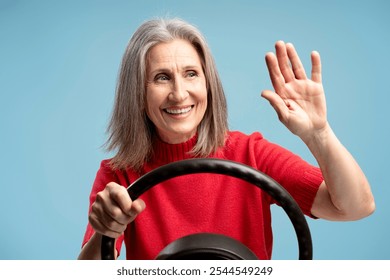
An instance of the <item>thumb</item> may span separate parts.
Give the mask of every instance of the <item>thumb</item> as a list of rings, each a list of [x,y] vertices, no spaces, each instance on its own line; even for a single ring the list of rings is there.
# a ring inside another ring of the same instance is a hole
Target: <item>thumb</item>
[[[144,201],[142,199],[138,198],[132,202],[131,208],[129,212],[129,215],[132,216],[136,216],[142,212],[146,207],[146,205]]]
[[[288,112],[289,110],[285,101],[276,93],[270,90],[264,90],[261,94],[261,96],[265,99],[269,101],[269,102],[276,112],[280,121],[283,122],[287,117]]]

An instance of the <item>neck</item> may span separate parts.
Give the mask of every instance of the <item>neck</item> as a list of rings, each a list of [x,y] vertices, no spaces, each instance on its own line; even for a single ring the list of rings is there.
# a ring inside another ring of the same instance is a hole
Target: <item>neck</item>
[[[197,142],[197,135],[196,135],[186,141],[181,143],[177,143],[173,144],[167,143],[156,137],[154,140],[153,149],[153,160],[159,161],[166,162],[166,163],[175,161],[187,159],[192,157],[191,151]]]

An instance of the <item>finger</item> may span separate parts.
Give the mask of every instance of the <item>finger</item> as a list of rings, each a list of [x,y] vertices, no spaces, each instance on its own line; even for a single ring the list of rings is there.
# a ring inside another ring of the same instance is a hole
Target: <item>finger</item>
[[[145,202],[141,199],[140,198],[136,200],[132,203],[131,211],[130,212],[130,216],[132,216],[134,218],[143,211],[146,207],[146,206]]]
[[[128,193],[126,188],[118,184],[114,183],[108,183],[107,187],[110,197],[115,204],[115,205],[119,207],[124,214],[130,215],[132,204],[133,203]]]
[[[96,232],[102,235],[104,235],[115,239],[116,238],[120,237],[123,233],[123,231],[121,232],[114,231],[108,228],[104,225],[93,219],[89,219],[89,222],[92,227],[94,230]]]
[[[285,83],[285,80],[280,70],[276,56],[272,52],[268,52],[265,57],[268,70],[271,81],[272,84],[275,90],[278,94],[282,94]]]
[[[282,41],[278,41],[275,45],[276,53],[276,55],[278,62],[279,67],[282,74],[286,83],[290,82],[290,81],[294,80],[295,77],[290,65],[290,63],[286,48],[286,44]]]
[[[131,218],[127,213],[124,213],[120,207],[114,199],[107,193],[109,191],[104,191],[97,194],[95,202],[92,206],[93,206],[92,210],[107,227],[110,228],[123,226],[125,227],[129,222]],[[118,224],[117,226],[113,225]]]
[[[311,79],[315,82],[322,83],[322,78],[321,61],[319,53],[317,51],[313,51],[311,54],[312,69],[311,74]]]
[[[126,227],[122,225],[119,225],[108,216],[100,209],[96,209],[96,206],[91,212],[89,216],[89,222],[94,230],[99,233],[113,238],[117,238],[118,237],[122,234]],[[94,208],[94,205],[91,206]]]
[[[146,207],[145,203],[142,199],[138,199],[134,201],[132,201],[127,191],[127,189],[117,184],[112,184],[111,186],[107,185],[107,189],[109,190],[111,198],[113,203],[107,211],[116,222],[123,224],[127,224],[133,221]],[[120,211],[117,211],[119,207]]]
[[[264,98],[269,101],[269,102],[276,112],[280,121],[283,123],[286,121],[289,109],[289,103],[282,99],[279,95],[272,91],[268,90],[264,90],[261,95]]]
[[[288,56],[291,62],[291,67],[296,79],[306,79],[307,77],[302,63],[296,51],[294,46],[290,43],[288,43],[286,44],[287,52]]]

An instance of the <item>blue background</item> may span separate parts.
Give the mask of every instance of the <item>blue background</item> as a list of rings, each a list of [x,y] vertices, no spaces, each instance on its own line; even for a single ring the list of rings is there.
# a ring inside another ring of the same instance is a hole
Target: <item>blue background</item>
[[[390,259],[390,224],[387,216],[390,212],[389,156],[389,84],[390,5],[388,1],[299,1],[148,1],[34,1],[0,0],[0,187],[0,259],[74,259],[78,255],[87,220],[88,195],[101,159],[111,156],[100,149],[106,138],[105,130],[111,110],[119,64],[126,45],[131,35],[142,22],[156,16],[180,17],[198,26],[207,38],[216,60],[228,99],[230,128],[248,133],[259,130],[267,138],[295,152],[311,162],[316,163],[305,146],[282,125],[268,102],[260,97],[261,90],[271,87],[264,60],[265,53],[273,50],[274,42],[280,39],[294,43],[308,71],[310,67],[309,55],[311,50],[318,50],[322,56],[324,85],[327,97],[329,120],[338,137],[357,159],[369,179],[376,199],[377,211],[369,218],[355,222],[331,222],[320,220],[309,220],[313,237],[315,259]],[[275,238],[274,259],[297,259],[297,246],[292,227],[282,209],[273,206],[273,223]]]

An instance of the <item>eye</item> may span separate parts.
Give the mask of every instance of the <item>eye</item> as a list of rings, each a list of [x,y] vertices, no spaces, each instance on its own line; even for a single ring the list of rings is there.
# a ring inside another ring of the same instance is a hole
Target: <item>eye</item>
[[[187,77],[192,78],[199,76],[197,75],[199,74],[195,71],[192,70],[187,72]]]
[[[158,74],[157,76],[156,74],[155,81],[166,81],[170,80],[169,76],[165,74]]]

